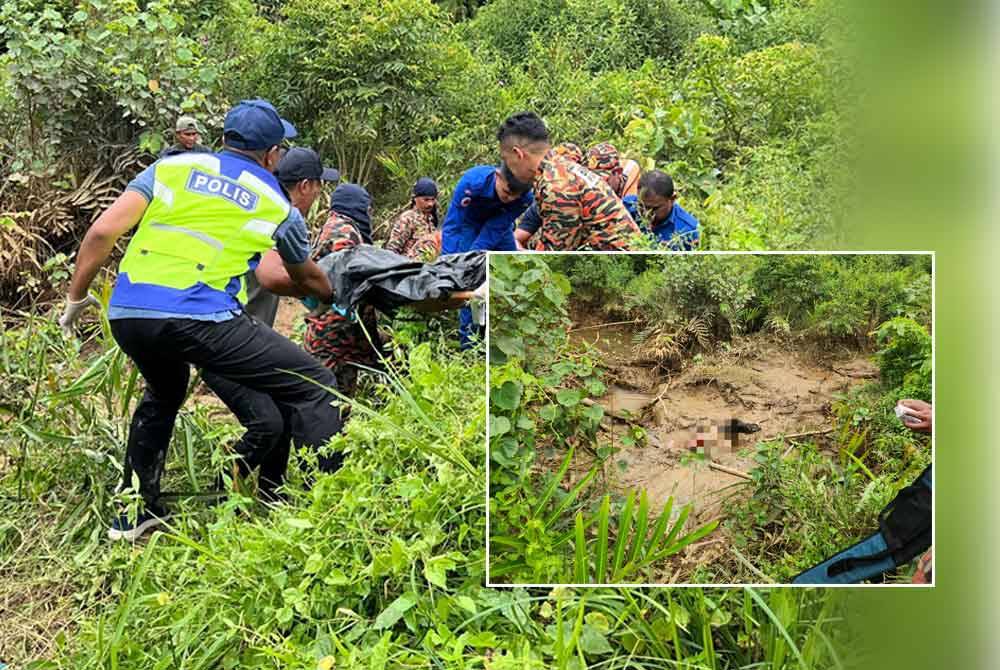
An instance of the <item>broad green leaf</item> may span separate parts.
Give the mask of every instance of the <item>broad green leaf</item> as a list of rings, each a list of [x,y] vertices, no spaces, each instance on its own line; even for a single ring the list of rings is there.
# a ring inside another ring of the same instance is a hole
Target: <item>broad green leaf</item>
[[[455,601],[458,606],[467,611],[473,613],[477,613],[478,608],[475,602],[471,597],[463,595],[455,596]]]
[[[310,555],[307,560],[304,567],[304,572],[307,574],[314,574],[323,569],[325,563],[323,555],[317,552]]]
[[[562,389],[556,393],[556,399],[558,403],[566,407],[573,407],[580,403],[581,397],[582,395],[580,390],[576,389]]]
[[[612,648],[604,634],[596,627],[586,623],[582,628],[579,644],[584,653],[588,655],[597,655],[610,653],[614,652]]]
[[[503,353],[509,356],[523,356],[524,351],[523,342],[520,338],[504,335],[496,338],[495,342],[491,339],[491,343],[496,345]]]
[[[398,597],[377,616],[372,627],[377,630],[388,628],[394,625],[401,619],[403,615],[413,607],[419,600],[419,596],[411,591],[407,591]]]
[[[599,423],[604,416],[604,408],[601,406],[596,404],[586,408],[583,412],[584,416],[591,420],[594,423]]]
[[[544,420],[550,422],[554,421],[559,416],[560,412],[559,408],[551,403],[542,407],[539,411],[539,416]]]
[[[523,389],[523,385],[517,382],[507,380],[499,389],[495,389],[492,398],[494,406],[502,410],[512,411],[518,407],[521,397]]]
[[[491,416],[490,423],[490,433],[491,437],[501,436],[509,432],[511,428],[510,420],[506,417],[502,416]]]

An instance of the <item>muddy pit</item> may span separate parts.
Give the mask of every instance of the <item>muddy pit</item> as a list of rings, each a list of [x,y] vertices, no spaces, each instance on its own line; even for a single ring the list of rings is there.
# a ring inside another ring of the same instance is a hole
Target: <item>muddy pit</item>
[[[746,493],[746,474],[753,468],[752,453],[757,441],[828,430],[832,425],[830,405],[835,395],[877,376],[878,370],[865,354],[854,351],[809,351],[797,344],[756,336],[734,340],[728,350],[687,359],[679,370],[670,370],[635,358],[633,326],[627,324],[601,328],[588,328],[570,332],[575,342],[594,345],[612,369],[606,380],[608,392],[599,402],[608,413],[627,420],[605,418],[599,437],[600,444],[618,447],[604,470],[611,489],[621,494],[633,489],[646,489],[652,509],[661,508],[673,495],[675,515],[685,504],[692,503],[691,522],[699,524],[724,516],[726,505],[736,504]],[[699,426],[727,421],[733,418],[761,426],[758,433],[737,435],[735,448],[710,447],[710,458],[698,458],[686,447]],[[630,424],[641,426],[648,436],[644,445],[622,446],[621,438],[629,432]],[[574,468],[580,477],[593,463],[593,455],[580,454]]]

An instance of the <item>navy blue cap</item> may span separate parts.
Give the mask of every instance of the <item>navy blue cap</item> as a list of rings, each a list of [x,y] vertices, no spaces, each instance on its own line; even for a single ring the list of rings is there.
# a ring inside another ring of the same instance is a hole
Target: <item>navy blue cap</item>
[[[412,192],[413,196],[418,197],[436,197],[438,194],[438,189],[436,184],[430,177],[422,177],[415,182]]]
[[[285,183],[295,183],[307,179],[329,181],[339,181],[340,175],[338,170],[331,168],[325,168],[317,152],[309,148],[301,147],[295,147],[288,150],[281,159],[278,164],[275,175],[278,180]]]
[[[225,118],[223,135],[225,144],[237,149],[250,150],[268,149],[273,146],[278,145],[285,139],[297,137],[297,131],[291,123],[279,116],[274,106],[265,99],[243,100],[231,109]]]

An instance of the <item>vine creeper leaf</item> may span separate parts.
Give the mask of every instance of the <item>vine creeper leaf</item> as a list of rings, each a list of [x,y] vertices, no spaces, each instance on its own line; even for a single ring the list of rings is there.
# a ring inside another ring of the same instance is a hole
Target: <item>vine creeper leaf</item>
[[[409,591],[402,594],[380,613],[373,624],[373,628],[377,630],[391,627],[401,619],[404,614],[409,610],[418,602],[419,598],[415,593]]]

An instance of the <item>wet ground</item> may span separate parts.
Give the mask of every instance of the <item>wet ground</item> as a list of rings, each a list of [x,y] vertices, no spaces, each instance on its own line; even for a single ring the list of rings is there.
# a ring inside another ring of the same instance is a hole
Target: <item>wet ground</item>
[[[617,492],[646,488],[652,506],[661,508],[672,495],[675,510],[690,502],[693,506],[691,521],[701,524],[724,515],[726,504],[738,504],[748,480],[739,474],[751,471],[753,449],[758,441],[825,430],[832,426],[830,407],[835,395],[876,376],[878,370],[865,354],[854,351],[809,351],[801,345],[758,335],[734,340],[728,350],[699,356],[671,372],[635,362],[632,326],[627,324],[573,331],[572,339],[594,345],[611,364],[607,395],[599,401],[609,414],[628,417],[626,421],[606,418],[599,439],[603,445],[612,444],[618,449],[606,468],[606,478]],[[689,447],[699,428],[735,419],[761,426],[758,433],[737,435],[736,445],[708,445],[708,457],[695,455]],[[642,426],[648,436],[644,444],[623,447],[621,438],[629,433],[631,425]],[[582,454],[577,467],[586,470],[593,458]]]

